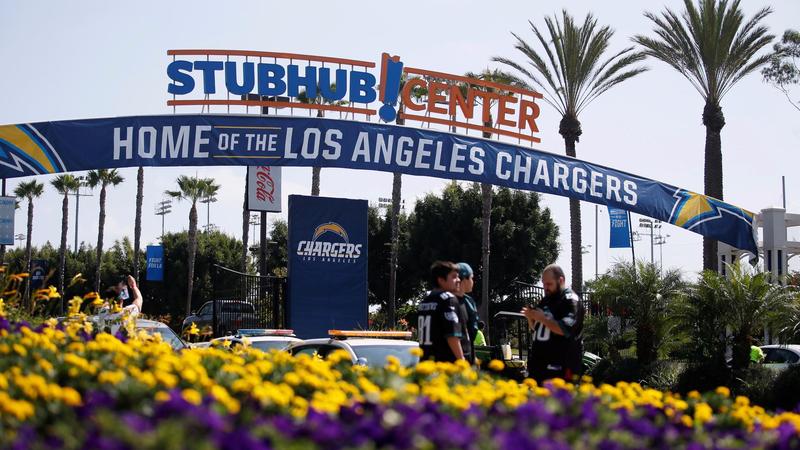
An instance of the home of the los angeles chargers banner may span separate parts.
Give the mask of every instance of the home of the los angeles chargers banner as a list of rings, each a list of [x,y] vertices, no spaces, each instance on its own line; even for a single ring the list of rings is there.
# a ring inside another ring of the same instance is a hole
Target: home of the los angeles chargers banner
[[[385,124],[316,118],[219,115],[169,115],[49,122],[0,126],[0,178],[91,169],[148,166],[203,166],[226,165],[313,166],[374,170],[482,182],[519,189],[554,194],[619,208],[658,219],[752,252],[756,251],[753,213],[718,200],[674,186],[572,158],[501,142],[431,130]]]

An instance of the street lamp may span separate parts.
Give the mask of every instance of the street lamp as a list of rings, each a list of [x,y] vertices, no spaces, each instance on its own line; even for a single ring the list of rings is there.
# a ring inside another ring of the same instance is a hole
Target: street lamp
[[[94,196],[91,194],[84,194],[80,192],[80,188],[88,186],[86,176],[79,176],[76,177],[79,184],[77,188],[74,192],[76,209],[75,212],[75,220],[74,243],[74,250],[77,255],[78,249],[79,213],[79,209],[80,197],[85,197]]]
[[[22,244],[20,243],[26,239],[26,235],[21,233],[15,235],[15,240],[19,241],[18,246]]]

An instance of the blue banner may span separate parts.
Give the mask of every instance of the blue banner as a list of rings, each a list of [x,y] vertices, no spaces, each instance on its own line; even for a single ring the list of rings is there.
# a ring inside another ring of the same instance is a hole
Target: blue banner
[[[608,207],[608,210],[610,222],[610,248],[630,248],[631,244],[631,239],[630,224],[628,218],[628,212],[621,209]]]
[[[163,253],[163,247],[160,245],[148,245],[146,249],[146,279],[149,281],[163,281],[164,275],[164,269],[163,264],[164,260]]]
[[[366,200],[357,200],[291,195],[289,199],[288,247],[289,251],[288,284],[289,298],[288,307],[289,325],[300,338],[326,337],[330,329],[358,330],[368,329],[367,268],[368,216],[368,204]]]
[[[216,115],[165,115],[50,122],[0,126],[0,179],[36,174],[95,169],[146,166],[203,166],[226,165],[313,166],[374,170],[473,181],[563,196],[624,209],[670,223],[751,252],[756,252],[753,213],[721,201],[667,184],[568,157],[501,142],[431,130],[384,124],[317,118]]]

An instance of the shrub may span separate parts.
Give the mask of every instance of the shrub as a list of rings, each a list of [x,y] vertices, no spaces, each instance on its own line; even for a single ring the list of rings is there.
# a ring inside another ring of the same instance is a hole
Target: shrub
[[[630,382],[639,382],[642,378],[643,372],[637,359],[633,357],[623,357],[617,362],[606,359],[601,360],[590,373],[593,379],[597,383],[603,383],[614,384],[621,381]]]
[[[752,365],[748,368],[733,371],[729,386],[733,394],[749,397],[752,403],[768,407],[772,400],[772,395],[776,374],[774,371],[760,365]]]
[[[778,374],[772,386],[772,399],[771,406],[787,410],[800,410],[800,366],[794,366],[783,371]]]
[[[702,392],[712,390],[719,386],[727,386],[731,378],[731,373],[729,369],[723,365],[710,363],[702,364],[695,363],[687,365],[681,373],[677,377],[673,390],[678,393],[685,394],[691,391],[698,391]]]

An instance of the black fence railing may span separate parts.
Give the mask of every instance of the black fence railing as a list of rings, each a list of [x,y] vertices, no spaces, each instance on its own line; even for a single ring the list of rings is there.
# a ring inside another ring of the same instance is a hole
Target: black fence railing
[[[509,290],[510,294],[509,297],[516,303],[523,305],[536,305],[545,295],[543,287],[530,284],[518,281],[513,281]],[[587,315],[596,315],[601,313],[602,309],[598,303],[593,300],[592,292],[586,292],[582,293],[578,292],[577,295],[581,298],[581,302]]]
[[[285,316],[286,308],[287,287],[286,278],[270,276],[261,276],[239,272],[219,265],[215,265],[217,275],[225,273],[226,283],[214,283],[213,310],[213,332],[215,337],[235,333],[237,329],[250,328],[284,328],[286,324]]]

